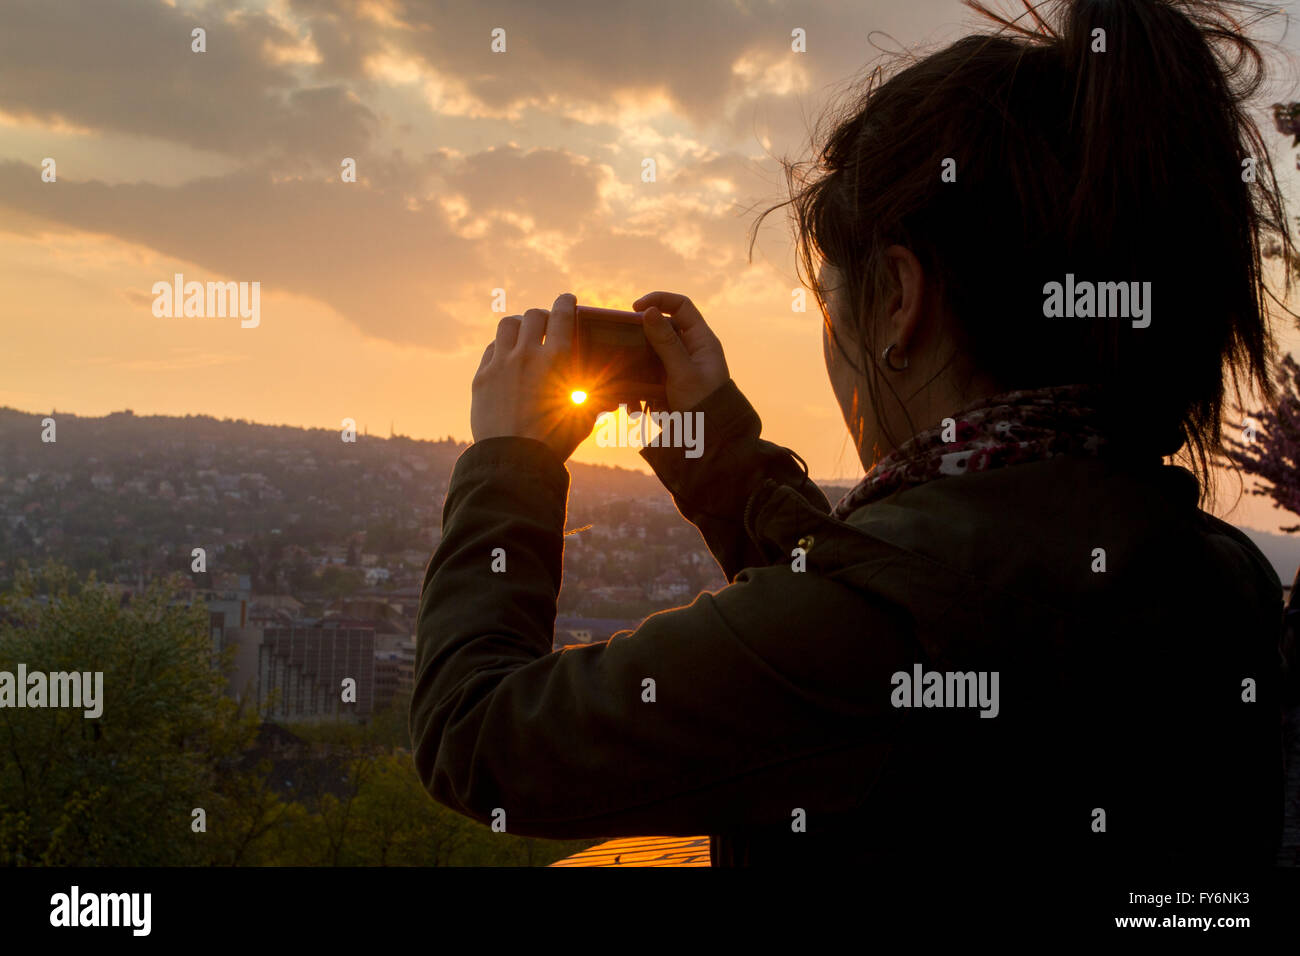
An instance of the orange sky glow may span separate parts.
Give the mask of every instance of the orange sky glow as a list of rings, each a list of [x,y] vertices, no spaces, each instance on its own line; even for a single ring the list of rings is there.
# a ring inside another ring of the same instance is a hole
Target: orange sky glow
[[[816,301],[793,313],[794,252],[783,212],[769,216],[748,262],[748,230],[760,210],[787,198],[778,158],[806,159],[811,123],[883,49],[944,43],[972,30],[973,19],[957,0],[917,0],[908,4],[724,3],[672,0],[653,5],[493,3],[263,2],[223,5],[220,18],[187,1],[82,3],[72,20],[56,3],[18,3],[0,13],[0,289],[3,293],[0,404],[29,412],[197,414],[337,430],[345,417],[372,433],[469,440],[470,381],[501,314],[491,308],[503,289],[507,314],[543,307],[568,290],[584,304],[627,310],[638,296],[660,289],[691,295],[724,344],[733,378],[763,416],[765,437],[798,450],[817,478],[851,482],[861,471],[825,374]],[[235,318],[159,318],[151,289],[179,273],[187,280],[260,283],[260,322],[247,329]],[[1290,142],[1273,131],[1266,106],[1295,92],[1270,89],[1261,97],[1258,118],[1289,196],[1298,184]],[[1244,499],[1227,519],[1272,532],[1284,518],[1260,499]],[[599,448],[593,437],[574,458],[646,470],[634,449]],[[1300,333],[1284,318],[1276,327],[1282,347],[1300,356]],[[791,52],[791,30],[805,30],[808,52]],[[191,50],[195,27],[206,30],[206,51]],[[343,160],[355,160],[356,182],[342,181]],[[41,181],[44,160],[55,160],[56,181]],[[496,28],[505,30],[505,52],[491,49]],[[655,181],[644,181],[645,159],[655,160]]]

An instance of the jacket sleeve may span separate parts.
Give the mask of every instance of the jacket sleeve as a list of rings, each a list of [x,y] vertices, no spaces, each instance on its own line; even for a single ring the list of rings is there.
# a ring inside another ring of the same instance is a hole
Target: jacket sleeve
[[[556,838],[700,834],[791,820],[792,813],[842,812],[865,795],[886,754],[898,712],[889,707],[890,675],[916,659],[893,612],[819,575],[795,573],[784,565],[745,571],[734,584],[684,607],[650,616],[635,632],[623,632],[604,642],[551,652],[568,474],[547,447],[529,439],[497,438],[472,445],[457,463],[446,499],[443,538],[427,570],[418,618],[416,674],[410,721],[416,767],[426,789],[438,802],[485,823],[499,819],[512,834]],[[851,654],[819,653],[809,622],[831,614],[877,636],[873,641],[853,640]],[[504,548],[505,570],[491,570],[495,548]]]
[[[672,495],[681,514],[698,528],[729,582],[744,568],[768,565],[772,560],[756,543],[746,524],[751,500],[759,489],[770,484],[790,486],[818,510],[828,514],[831,508],[824,494],[808,476],[806,465],[792,451],[760,438],[761,418],[731,379],[686,413],[702,415],[701,443],[703,450],[699,458],[687,458],[685,449],[650,445],[640,452]]]

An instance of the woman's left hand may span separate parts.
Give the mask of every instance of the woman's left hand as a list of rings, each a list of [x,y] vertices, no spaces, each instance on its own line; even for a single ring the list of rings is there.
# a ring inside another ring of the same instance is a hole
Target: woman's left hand
[[[533,438],[547,444],[564,462],[590,433],[595,423],[595,413],[571,400],[567,380],[571,364],[576,297],[567,292],[556,299],[551,310],[531,309],[522,315],[506,316],[498,325],[496,340],[487,347],[472,384],[471,431],[475,441],[504,436]]]

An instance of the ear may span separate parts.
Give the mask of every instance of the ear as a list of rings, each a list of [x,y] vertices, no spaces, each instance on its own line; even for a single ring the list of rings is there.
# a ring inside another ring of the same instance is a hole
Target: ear
[[[911,250],[901,245],[891,245],[884,250],[885,262],[894,286],[884,319],[884,330],[889,336],[883,341],[896,344],[896,353],[906,356],[909,343],[915,336],[923,314],[923,302],[926,290],[926,275],[921,262]]]

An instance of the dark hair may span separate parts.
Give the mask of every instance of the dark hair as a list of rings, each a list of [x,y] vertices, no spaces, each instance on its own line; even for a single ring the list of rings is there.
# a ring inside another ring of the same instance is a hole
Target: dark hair
[[[847,116],[830,115],[836,125],[813,161],[783,164],[793,198],[765,210],[754,225],[750,249],[766,214],[792,204],[800,268],[827,315],[815,270],[818,254],[842,272],[864,375],[879,420],[880,351],[872,340],[869,312],[891,284],[881,253],[895,242],[912,250],[960,331],[959,352],[978,370],[1010,389],[1092,382],[1104,384],[1104,413],[1116,441],[1168,457],[1184,446],[1205,497],[1211,484],[1211,461],[1219,456],[1225,366],[1231,370],[1239,404],[1244,373],[1271,402],[1273,340],[1268,317],[1261,259],[1267,235],[1275,237],[1286,263],[1295,256],[1282,199],[1265,145],[1243,102],[1264,83],[1264,59],[1244,30],[1270,13],[1268,7],[1222,0],[1048,0],[1012,21],[966,0],[966,5],[1002,25],[996,33],[968,36],[884,79],[884,68],[873,69]],[[1150,281],[1155,306],[1150,327],[1134,328],[1128,319],[1044,319],[1044,284],[1070,274],[1088,281]],[[954,183],[940,180],[946,158],[956,160]],[[1094,50],[1097,29],[1104,30],[1104,52]],[[1256,181],[1245,181],[1251,157]]]

